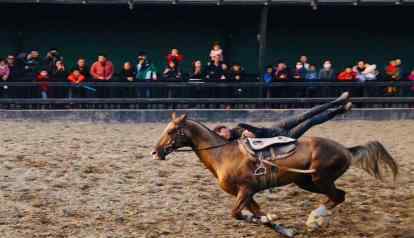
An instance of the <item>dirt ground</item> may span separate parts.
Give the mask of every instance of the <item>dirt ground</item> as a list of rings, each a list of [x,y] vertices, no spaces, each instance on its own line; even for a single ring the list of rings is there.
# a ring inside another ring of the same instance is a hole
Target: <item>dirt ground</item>
[[[166,124],[104,124],[61,122],[47,123],[2,121],[0,125],[0,238],[67,237],[91,238],[180,237],[202,238],[210,237],[281,237],[269,228],[232,219],[229,214],[234,198],[221,191],[214,178],[202,165],[193,153],[173,154],[168,161],[153,161],[148,154]],[[276,189],[271,193],[266,191],[256,196],[265,211],[279,215],[279,223],[296,229],[301,233],[296,237],[328,237],[355,238],[372,237],[379,238],[414,237],[414,121],[389,121],[385,122],[348,121],[344,122],[331,122],[313,129],[306,135],[316,135],[334,139],[348,146],[362,144],[370,140],[380,140],[400,164],[400,175],[396,183],[378,181],[359,169],[352,168],[336,183],[347,192],[346,201],[335,209],[331,225],[324,231],[308,233],[304,231],[305,219],[324,197],[304,191],[292,185]]]

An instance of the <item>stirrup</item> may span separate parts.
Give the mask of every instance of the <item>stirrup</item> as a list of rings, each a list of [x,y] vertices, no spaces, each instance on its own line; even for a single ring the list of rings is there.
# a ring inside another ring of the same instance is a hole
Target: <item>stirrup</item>
[[[258,167],[255,169],[254,174],[256,176],[258,176],[265,175],[267,171],[266,167],[264,165],[263,161],[263,157],[262,153],[260,153],[259,158],[260,163]]]

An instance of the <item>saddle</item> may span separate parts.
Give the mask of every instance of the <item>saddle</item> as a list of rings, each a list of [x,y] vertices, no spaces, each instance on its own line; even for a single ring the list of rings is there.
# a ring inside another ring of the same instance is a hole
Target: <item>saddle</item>
[[[242,141],[242,145],[249,154],[254,158],[261,160],[274,160],[283,159],[295,153],[296,149],[296,139],[291,138],[282,136],[270,138],[248,138]]]

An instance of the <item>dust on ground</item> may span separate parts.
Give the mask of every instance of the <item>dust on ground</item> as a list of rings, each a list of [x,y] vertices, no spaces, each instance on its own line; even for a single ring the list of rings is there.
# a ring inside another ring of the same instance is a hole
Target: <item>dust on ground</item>
[[[216,237],[281,237],[269,228],[232,219],[229,214],[234,198],[220,190],[213,176],[206,170],[193,153],[175,154],[166,161],[153,161],[149,155],[151,149],[166,124],[141,124],[58,122],[47,123],[2,121],[0,127],[0,236],[5,238],[62,237],[84,238],[93,237],[105,238],[160,237],[189,237],[193,238]],[[380,182],[359,169],[351,168],[336,184],[347,192],[346,201],[335,209],[331,225],[324,231],[309,233],[304,232],[305,219],[324,197],[304,191],[292,185],[275,189],[272,193],[264,192],[257,195],[257,199],[265,211],[279,215],[278,222],[301,231],[297,237],[328,237],[354,238],[370,237],[381,238],[412,237],[414,233],[414,121],[391,121],[381,122],[361,121],[330,122],[312,129],[307,135],[316,135],[333,139],[348,146],[362,144],[370,140],[380,140],[400,164],[400,176],[395,185],[388,176],[388,182]]]

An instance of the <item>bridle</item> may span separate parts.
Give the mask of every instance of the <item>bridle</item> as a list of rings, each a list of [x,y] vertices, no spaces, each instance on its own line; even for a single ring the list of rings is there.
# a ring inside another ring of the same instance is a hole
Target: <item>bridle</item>
[[[176,130],[175,135],[171,142],[164,148],[165,152],[169,154],[169,153],[176,152],[186,152],[210,150],[213,149],[220,148],[231,143],[232,143],[232,141],[228,141],[224,143],[216,145],[203,148],[195,148],[194,146],[190,146],[193,148],[189,149],[179,149],[175,147],[176,140],[178,136],[185,136],[184,128],[183,126],[179,126]]]

